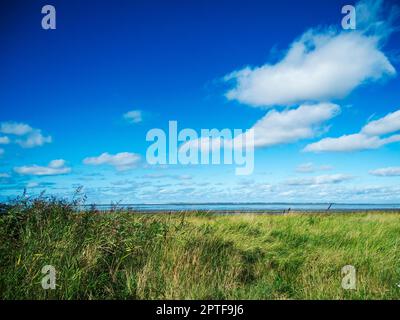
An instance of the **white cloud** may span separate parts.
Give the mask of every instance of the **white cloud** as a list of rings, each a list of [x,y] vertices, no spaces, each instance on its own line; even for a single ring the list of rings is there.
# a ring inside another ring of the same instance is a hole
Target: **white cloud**
[[[71,170],[71,168],[65,166],[65,160],[61,159],[57,159],[50,162],[48,166],[40,166],[36,165],[28,166],[14,167],[14,171],[22,175],[33,175],[38,176],[53,175],[57,175],[69,173]]]
[[[380,137],[380,135],[392,133],[400,130],[400,110],[393,113],[391,113],[380,119],[370,122],[361,129],[360,133],[346,135],[336,138],[325,138],[317,142],[307,145],[304,149],[304,151],[311,152],[346,152],[363,150],[376,149],[388,144],[400,141],[400,135],[393,135],[386,137]]]
[[[382,40],[386,40],[396,29],[396,26],[394,24],[395,20],[399,15],[399,9],[396,5],[390,8],[388,6],[384,7],[384,0],[364,0],[360,1],[356,4],[357,22],[357,29],[363,30],[365,34],[374,35],[378,37]]]
[[[289,105],[309,101],[326,101],[331,99],[344,97],[361,84],[369,80],[373,81],[388,75],[394,76],[396,71],[387,58],[379,49],[377,38],[369,37],[357,32],[335,34],[334,32],[319,33],[315,31],[308,31],[299,40],[293,43],[286,56],[278,63],[274,65],[266,65],[255,68],[248,67],[239,71],[235,71],[224,79],[236,81],[236,86],[226,94],[228,99],[255,106]]]
[[[268,64],[258,67],[248,67],[225,76],[225,81],[234,82],[234,86],[226,94],[227,98],[256,107],[269,107],[277,105],[289,106],[301,104],[297,109],[282,111],[271,111],[253,126],[255,137],[255,146],[268,146],[296,141],[314,137],[321,132],[323,122],[333,118],[340,110],[339,106],[324,102],[330,100],[344,97],[357,87],[365,83],[396,75],[396,71],[381,49],[385,40],[392,31],[393,8],[384,16],[382,2],[361,1],[356,6],[361,9],[357,29],[350,32],[333,28],[321,29],[312,29],[304,33],[300,38],[293,42],[283,58],[275,64]],[[400,128],[399,122],[400,114],[396,112],[366,125],[360,133],[334,138],[327,138],[307,146],[304,151],[346,151],[374,149],[399,140],[399,136],[380,137],[380,135],[396,131]]]
[[[320,103],[322,104],[308,105],[300,105],[297,109],[287,110],[280,112],[273,110],[269,112],[253,126],[255,138],[254,142],[256,147],[262,147],[293,142],[303,139],[315,137],[320,132],[322,123],[334,117],[340,112],[340,108],[338,105],[327,103]]]
[[[307,163],[299,165],[296,169],[296,171],[302,173],[310,173],[315,171],[315,167],[313,163]]]
[[[333,184],[340,183],[348,180],[353,179],[353,177],[348,175],[342,174],[333,174],[331,175],[322,175],[309,178],[302,178],[287,180],[285,184],[293,186],[318,185],[331,184]]]
[[[21,147],[26,148],[31,148],[44,145],[46,143],[51,143],[52,141],[52,137],[50,136],[43,136],[41,132],[41,130],[36,129],[30,133],[24,140],[20,139],[16,140],[16,143],[20,145]]]
[[[128,112],[123,115],[124,118],[131,123],[138,123],[142,122],[142,112],[139,110],[133,110]]]
[[[147,174],[143,176],[143,178],[154,179],[166,179],[183,180],[191,180],[193,177],[190,175],[185,174],[181,175],[173,174]]]
[[[400,130],[400,110],[397,111],[392,113],[391,113],[380,119],[373,121],[369,122],[368,124],[364,126],[361,132],[368,135],[377,135],[377,136],[386,134],[398,131]]]
[[[0,126],[0,132],[21,137],[14,142],[25,148],[31,148],[44,145],[46,143],[52,143],[52,137],[43,135],[40,129],[33,128],[27,124],[14,122],[3,122]],[[9,143],[10,139],[7,137],[0,137],[0,145],[3,142],[1,142],[4,138],[5,143]]]
[[[10,139],[6,136],[2,136],[1,138],[0,136],[0,144],[8,144],[10,143]]]
[[[65,163],[65,160],[61,159],[55,159],[57,160],[53,160],[49,163],[49,167],[54,168],[59,168],[64,167]]]
[[[347,31],[337,30],[333,28],[322,30],[313,29],[306,32],[298,39],[293,42],[283,58],[275,64],[266,64],[259,67],[248,67],[234,72],[224,77],[225,81],[233,82],[235,86],[226,93],[226,97],[230,100],[236,100],[242,103],[257,107],[267,107],[277,105],[290,105],[302,103],[308,101],[327,101],[338,98],[343,98],[358,86],[370,81],[375,81],[386,76],[394,76],[397,72],[381,49],[384,38],[391,32],[390,25],[387,21],[380,21],[382,10],[381,2],[377,3],[363,2],[358,4],[362,12],[357,17],[357,30]]]
[[[28,125],[23,123],[9,122],[2,122],[0,126],[0,131],[5,134],[11,134],[21,136],[29,133],[32,132],[33,128]]]
[[[0,156],[1,156],[5,153],[4,149],[0,148]]]
[[[114,155],[108,153],[104,153],[97,157],[89,157],[84,159],[83,162],[84,164],[95,165],[105,165],[103,164],[114,166],[118,170],[123,171],[121,170],[126,170],[132,168],[136,166],[140,160],[140,155],[126,152],[122,152]]]
[[[318,104],[304,104],[295,109],[290,109],[281,111],[271,110],[261,119],[256,122],[250,129],[254,132],[254,147],[264,147],[295,142],[303,139],[312,138],[319,134],[323,130],[322,123],[334,117],[340,113],[340,106],[330,103],[322,103]],[[213,150],[217,150],[221,148],[242,148],[247,142],[247,132],[230,139],[225,137],[224,138],[212,137],[213,138],[204,137],[186,142],[180,146],[180,152],[190,147],[197,148],[203,152],[207,152]]]
[[[389,167],[385,168],[381,168],[369,171],[370,174],[376,176],[387,177],[400,176],[400,167]]]
[[[179,180],[192,180],[192,176],[191,175],[183,174],[185,175],[181,175],[177,177]]]
[[[314,143],[307,145],[304,149],[304,151],[309,152],[347,152],[365,150],[373,149],[377,149],[387,144],[400,141],[400,135],[395,135],[388,138],[382,138],[375,136],[369,136],[362,134],[354,134],[350,135],[345,135],[338,138],[326,138]]]
[[[10,174],[6,173],[0,173],[0,178],[10,178],[11,177]]]

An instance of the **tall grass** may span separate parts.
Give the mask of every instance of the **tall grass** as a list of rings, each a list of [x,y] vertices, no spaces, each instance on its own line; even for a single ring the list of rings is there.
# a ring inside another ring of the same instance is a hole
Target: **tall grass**
[[[255,215],[215,216],[211,214],[137,214],[116,210],[101,213],[94,208],[88,211],[78,211],[79,201],[69,202],[52,198],[41,197],[33,200],[19,199],[0,211],[0,299],[396,299],[400,298],[400,289],[397,285],[400,281],[400,216],[395,213],[316,214],[310,215],[295,214],[278,216]],[[351,264],[357,269],[357,290],[344,290],[341,286],[341,267]],[[56,290],[44,290],[41,285],[42,274],[41,270],[44,265],[53,265],[56,269]]]

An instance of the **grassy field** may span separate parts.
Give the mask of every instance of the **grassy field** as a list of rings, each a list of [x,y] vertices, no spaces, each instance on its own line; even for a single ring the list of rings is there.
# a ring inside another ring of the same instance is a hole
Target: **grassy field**
[[[74,210],[74,203],[48,199],[37,199],[32,201],[20,200],[9,207],[3,208],[0,217],[0,299],[396,299],[400,298],[400,227],[400,214],[378,212],[343,214],[295,214],[277,216],[244,214],[229,216],[195,213],[140,215],[118,211],[102,213],[94,209],[81,214]],[[346,265],[354,265],[357,271],[357,290],[344,290],[341,286],[341,268]],[[45,264],[56,267],[56,290],[45,290],[41,288],[42,268]]]

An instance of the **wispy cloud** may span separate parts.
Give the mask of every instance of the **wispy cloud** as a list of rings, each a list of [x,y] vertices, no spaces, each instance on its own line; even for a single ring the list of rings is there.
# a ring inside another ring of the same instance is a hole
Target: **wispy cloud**
[[[140,155],[133,153],[123,152],[114,155],[107,153],[103,153],[99,156],[95,157],[89,157],[84,159],[83,162],[84,164],[93,165],[109,165],[114,166],[117,170],[121,171],[133,168],[139,163],[141,158]]]
[[[45,175],[57,175],[69,173],[71,170],[71,168],[65,166],[65,160],[61,159],[51,161],[48,165],[49,166],[40,166],[36,165],[16,167],[14,169],[15,172],[22,175],[47,176]]]
[[[400,13],[399,7],[397,5],[391,6],[389,1],[386,5],[384,0],[363,0],[356,3],[357,19],[357,29],[362,30],[364,34],[374,36],[379,38],[381,42],[386,41],[389,36],[399,28],[395,24],[395,20],[399,17]]]
[[[354,178],[353,176],[342,174],[333,174],[331,175],[323,175],[307,178],[298,178],[287,180],[285,183],[286,185],[297,186],[311,185],[315,185],[334,184],[343,182]]]
[[[54,186],[54,183],[50,182],[42,182],[30,181],[32,182],[28,182],[25,186],[26,188],[30,189],[45,188],[43,189]]]
[[[39,186],[39,183],[37,182],[29,182],[28,184],[27,182],[26,188],[35,188]]]
[[[182,180],[191,180],[193,177],[190,175],[182,174],[184,175],[170,174],[147,174],[143,176],[143,178],[152,179],[165,179]]]
[[[388,167],[386,168],[381,168],[369,171],[370,174],[375,176],[386,177],[395,177],[400,176],[400,167]]]
[[[142,111],[140,110],[133,110],[128,112],[123,115],[124,119],[131,123],[138,123],[142,122],[143,119],[142,115]]]
[[[316,166],[316,165],[310,162],[308,163],[301,164],[296,168],[296,172],[301,173],[312,173],[318,171],[332,170],[332,167],[327,165],[320,166]]]

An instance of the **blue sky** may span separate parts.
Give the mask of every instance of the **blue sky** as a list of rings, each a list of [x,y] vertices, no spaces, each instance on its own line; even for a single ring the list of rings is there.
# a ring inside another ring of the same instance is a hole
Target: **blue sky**
[[[394,1],[362,2],[357,8],[357,30],[343,30],[341,9],[348,1],[162,1],[14,1],[3,9],[0,27],[2,42],[0,57],[0,200],[21,194],[25,187],[30,195],[45,190],[49,194],[69,197],[78,185],[83,185],[89,202],[108,203],[115,201],[130,203],[263,201],[309,202],[400,203],[400,157],[400,82],[398,74],[400,63],[398,20]],[[171,120],[177,120],[179,128],[256,129],[255,172],[248,176],[237,176],[233,165],[153,165],[146,164],[146,133],[153,128],[167,129]],[[51,3],[56,9],[57,29],[43,31],[41,7]]]

